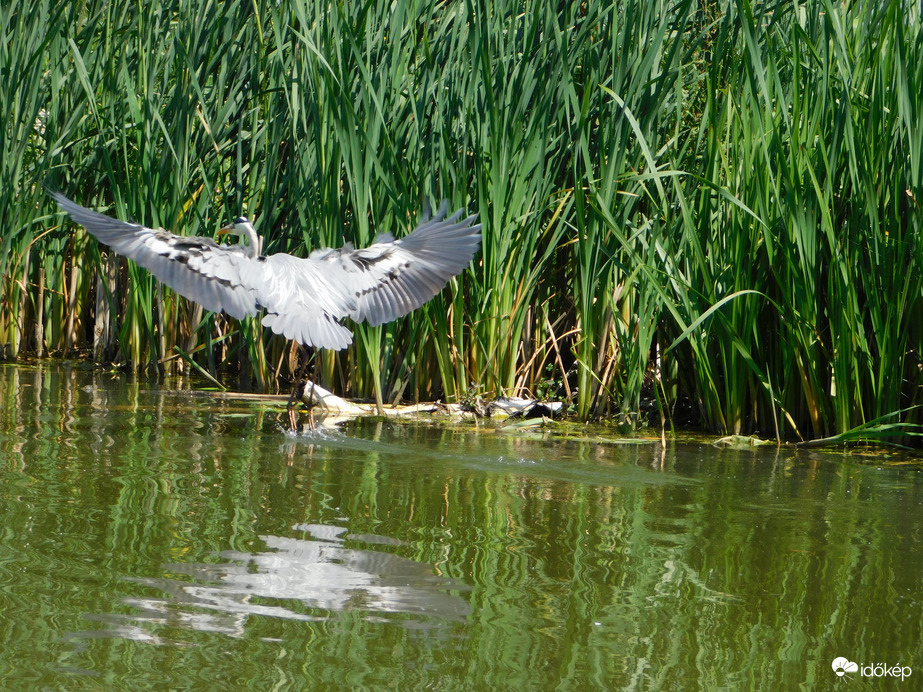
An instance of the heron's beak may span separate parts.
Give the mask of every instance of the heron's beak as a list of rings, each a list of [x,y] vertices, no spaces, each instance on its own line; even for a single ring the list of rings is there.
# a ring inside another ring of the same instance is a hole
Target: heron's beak
[[[228,225],[224,226],[217,231],[217,235],[228,235],[234,232],[234,227],[233,223]]]

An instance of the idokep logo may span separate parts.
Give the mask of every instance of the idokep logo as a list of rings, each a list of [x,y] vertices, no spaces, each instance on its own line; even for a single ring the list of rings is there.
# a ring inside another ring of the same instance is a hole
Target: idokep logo
[[[890,677],[899,678],[903,680],[911,675],[912,671],[911,667],[898,665],[890,666],[882,663],[860,666],[844,657],[838,657],[832,661],[832,668],[835,674],[839,677],[850,677],[847,673],[854,673],[858,672],[862,677]]]

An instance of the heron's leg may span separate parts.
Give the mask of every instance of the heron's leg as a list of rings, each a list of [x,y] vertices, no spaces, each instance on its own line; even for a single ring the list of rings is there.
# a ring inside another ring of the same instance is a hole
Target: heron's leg
[[[295,408],[290,406],[287,411],[288,418],[289,424],[289,430],[292,432],[301,432],[297,425],[296,415]]]
[[[287,408],[290,425],[292,430],[296,430],[296,415],[295,411],[299,402],[304,400],[304,392],[307,384],[306,373],[314,354],[307,351],[301,344],[297,344],[299,358],[299,362],[292,385],[292,389],[288,403]],[[314,429],[313,406],[309,404],[309,429]],[[313,380],[311,383],[312,390],[311,395],[308,400],[313,402]]]
[[[290,412],[296,406],[296,402],[300,399],[304,389],[306,380],[305,375],[310,359],[305,349],[301,344],[297,344],[299,360],[299,364],[296,369],[293,380],[292,388],[287,408]]]
[[[315,427],[315,424],[313,414],[313,409],[314,407],[313,404],[309,407],[309,426],[312,431]],[[314,402],[314,382],[312,378],[311,385],[311,395],[309,398],[310,402]]]
[[[289,399],[287,403],[287,410],[292,411],[297,406],[297,402],[299,398],[299,390],[303,388],[304,380],[302,378],[293,382],[293,383]]]

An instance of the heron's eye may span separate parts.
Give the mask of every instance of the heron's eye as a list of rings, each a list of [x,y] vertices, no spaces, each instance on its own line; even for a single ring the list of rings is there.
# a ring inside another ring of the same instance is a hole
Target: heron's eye
[[[247,219],[244,217],[238,217],[232,222],[236,225],[239,225],[248,223]]]

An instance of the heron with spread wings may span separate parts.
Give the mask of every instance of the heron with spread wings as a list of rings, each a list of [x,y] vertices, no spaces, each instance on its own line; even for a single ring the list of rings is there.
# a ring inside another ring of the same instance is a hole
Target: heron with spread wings
[[[284,253],[261,255],[261,239],[248,219],[239,217],[218,233],[246,237],[248,244],[220,245],[209,237],[186,237],[124,221],[87,209],[57,192],[49,191],[60,207],[102,243],[133,260],[179,294],[214,312],[223,312],[238,319],[265,311],[261,322],[274,332],[305,346],[340,350],[352,343],[352,332],[339,321],[346,318],[374,326],[393,321],[428,302],[454,277],[467,267],[480,245],[480,224],[475,224],[476,214],[463,219],[461,210],[447,217],[447,201],[433,218],[424,219],[408,236],[396,240],[390,233],[380,234],[368,248],[356,249],[349,243],[338,249],[318,248],[303,259]]]

